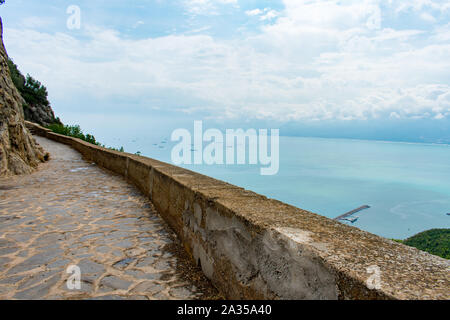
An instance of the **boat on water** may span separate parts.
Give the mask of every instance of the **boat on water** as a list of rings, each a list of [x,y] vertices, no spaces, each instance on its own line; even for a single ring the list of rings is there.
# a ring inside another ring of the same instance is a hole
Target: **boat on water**
[[[347,218],[344,218],[340,220],[347,221],[348,221],[352,223],[352,224],[356,222],[359,218],[360,217],[351,217]]]

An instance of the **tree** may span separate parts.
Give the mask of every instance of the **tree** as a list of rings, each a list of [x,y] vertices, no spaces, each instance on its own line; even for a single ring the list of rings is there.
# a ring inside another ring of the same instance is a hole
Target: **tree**
[[[49,101],[47,100],[48,94],[47,90],[40,82],[36,80],[28,74],[26,78],[25,84],[23,88],[22,96],[28,103],[33,105],[40,104],[45,106],[49,106]]]
[[[8,64],[12,80],[14,84],[25,100],[27,104],[34,105],[38,105],[49,106],[50,104],[48,100],[48,93],[46,87],[32,77],[28,73],[25,78],[12,60],[8,58]]]

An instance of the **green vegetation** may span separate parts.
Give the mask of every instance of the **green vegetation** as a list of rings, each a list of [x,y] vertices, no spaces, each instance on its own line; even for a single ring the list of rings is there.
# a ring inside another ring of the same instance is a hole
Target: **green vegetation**
[[[38,81],[28,74],[26,77],[22,75],[16,64],[8,57],[8,65],[11,75],[12,80],[15,86],[25,101],[25,103],[23,106],[25,114],[27,116],[30,106],[40,106],[49,107],[50,103],[48,100],[48,93],[47,88]],[[53,119],[54,123],[61,124],[60,118],[55,118],[57,119]]]
[[[12,60],[8,58],[8,64],[13,82],[20,93],[25,100],[28,105],[34,105],[38,104],[46,106],[49,106],[50,104],[48,100],[48,92],[45,86],[43,86],[40,82],[36,80],[28,74],[26,77],[23,76],[17,66]]]
[[[50,104],[48,100],[48,93],[46,87],[42,85],[39,81],[36,80],[28,74],[27,74],[25,83],[23,87],[21,92],[22,96],[28,104],[38,104],[46,106],[49,106]]]
[[[25,78],[18,69],[17,65],[15,65],[13,61],[9,58],[8,59],[8,65],[11,75],[12,80],[14,84],[19,91],[24,87],[26,79]]]
[[[94,136],[89,134],[84,134],[79,125],[75,125],[71,126],[69,125],[53,124],[47,127],[47,128],[51,130],[56,133],[80,139],[89,143],[96,145],[101,145],[96,140]]]
[[[119,149],[114,148],[112,147],[108,147],[108,149],[119,152],[125,152],[123,147],[122,147]]]
[[[100,144],[95,138],[93,135],[89,134],[84,134],[79,125],[67,125],[57,124],[53,124],[49,126],[46,127],[49,129],[58,134],[59,134],[72,137],[77,138],[92,144],[106,148],[105,145]],[[108,149],[120,152],[124,152],[124,148],[122,147],[119,149],[108,147]]]
[[[450,229],[432,229],[413,236],[405,240],[394,240],[406,245],[414,247],[427,252],[431,254],[439,256],[446,259],[450,259]]]

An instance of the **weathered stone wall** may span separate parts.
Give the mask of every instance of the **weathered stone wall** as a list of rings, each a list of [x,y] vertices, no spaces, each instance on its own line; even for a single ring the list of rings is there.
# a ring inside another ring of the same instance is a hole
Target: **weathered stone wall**
[[[43,128],[29,123],[34,133],[71,146],[80,152],[88,159],[124,177],[138,186],[142,192],[150,198],[161,215],[177,233],[189,254],[218,289],[227,297],[233,299],[450,299],[450,265],[449,261],[380,237],[237,187],[169,164],[143,157],[112,151],[86,143],[80,140],[55,134]],[[380,271],[380,289],[371,289],[366,282],[371,275],[367,270],[376,265]]]

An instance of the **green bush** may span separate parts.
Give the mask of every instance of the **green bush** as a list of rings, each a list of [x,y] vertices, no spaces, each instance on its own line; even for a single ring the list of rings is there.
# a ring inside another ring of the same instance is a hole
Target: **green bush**
[[[45,86],[43,86],[40,82],[36,80],[28,74],[24,85],[21,94],[27,103],[33,105],[40,105],[49,106],[50,104],[48,100],[48,92]]]
[[[25,102],[23,105],[23,107],[26,119],[27,117],[31,106],[42,106],[49,107],[50,103],[48,100],[48,93],[47,88],[38,81],[28,74],[25,78],[20,71],[15,63],[8,57],[8,65],[10,72],[12,81],[22,97],[24,98]],[[61,124],[60,118],[57,118],[52,121],[57,124]]]
[[[406,245],[414,247],[427,252],[431,254],[439,256],[446,259],[450,259],[450,229],[432,229],[418,234],[400,242]]]
[[[28,74],[25,78],[20,71],[17,66],[12,60],[8,58],[8,65],[11,75],[12,80],[14,84],[28,105],[34,105],[41,104],[39,105],[49,106],[50,104],[48,100],[48,92],[45,86]]]
[[[77,138],[92,144],[101,146],[100,145],[100,143],[98,143],[93,135],[83,133],[79,125],[69,125],[53,124],[47,127],[47,128],[51,130],[56,133],[72,137]]]

